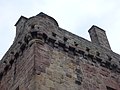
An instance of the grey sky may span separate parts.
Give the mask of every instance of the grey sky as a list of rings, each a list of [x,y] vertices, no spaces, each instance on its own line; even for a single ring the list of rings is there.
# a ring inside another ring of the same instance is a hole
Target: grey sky
[[[93,24],[98,26],[102,28],[106,31],[112,50],[118,53],[120,53],[120,49],[119,45],[120,43],[119,38],[120,28],[119,23],[120,25],[120,0],[18,0],[1,0],[0,3],[0,46],[0,59],[2,58],[5,53],[9,48],[13,41],[15,36],[15,27],[14,25],[22,14],[23,16],[27,17],[30,17],[35,15],[41,12],[43,12],[51,16],[56,19],[60,27],[61,27],[73,33],[83,37],[89,40],[90,40],[88,33],[88,30]]]

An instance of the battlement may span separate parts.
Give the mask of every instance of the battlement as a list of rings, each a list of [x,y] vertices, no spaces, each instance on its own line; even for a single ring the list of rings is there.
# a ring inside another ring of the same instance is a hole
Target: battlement
[[[111,72],[118,73],[120,74],[120,55],[117,54],[112,51],[110,47],[109,43],[106,36],[105,31],[96,26],[92,26],[89,31],[91,38],[92,42],[89,41],[83,38],[73,34],[59,27],[59,26],[56,20],[53,18],[43,13],[41,13],[37,15],[30,18],[27,18],[22,16],[18,21],[15,26],[16,26],[16,37],[14,42],[10,49],[8,51],[3,58],[0,63],[0,82],[10,70],[20,57],[22,60],[22,58],[25,54],[25,53],[29,51],[29,49],[37,43],[38,44],[42,47],[46,46],[46,45],[53,49],[63,52],[69,57],[73,58],[73,62],[75,58],[80,58],[83,62],[87,62],[87,63],[92,65],[96,67],[102,67],[107,69],[111,71]],[[83,81],[76,82],[79,84]]]

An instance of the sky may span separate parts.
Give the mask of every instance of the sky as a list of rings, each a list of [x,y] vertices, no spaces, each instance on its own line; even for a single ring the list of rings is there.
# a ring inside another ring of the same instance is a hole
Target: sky
[[[28,18],[32,16],[34,16],[40,13],[41,12],[43,12],[54,18],[58,23],[60,27],[69,31],[86,39],[90,40],[89,34],[88,32],[89,28],[93,25],[95,25],[105,30],[111,47],[113,51],[119,54],[120,54],[120,35],[119,37],[120,31],[120,0],[0,0],[0,59],[2,58],[4,54],[5,54],[12,44],[14,40],[16,31],[16,27],[14,26],[17,21],[20,17],[21,15],[26,17]]]

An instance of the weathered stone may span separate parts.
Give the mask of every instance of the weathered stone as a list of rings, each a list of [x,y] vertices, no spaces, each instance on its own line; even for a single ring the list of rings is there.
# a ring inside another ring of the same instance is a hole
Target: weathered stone
[[[105,31],[96,26],[92,26],[90,30],[89,31],[91,38],[92,42],[89,41],[71,33],[59,27],[57,21],[53,18],[43,13],[41,13],[37,15],[30,18],[21,17],[16,24],[16,35],[15,40],[13,44],[0,62],[0,90],[120,90],[120,55],[117,54],[112,51],[109,44]]]

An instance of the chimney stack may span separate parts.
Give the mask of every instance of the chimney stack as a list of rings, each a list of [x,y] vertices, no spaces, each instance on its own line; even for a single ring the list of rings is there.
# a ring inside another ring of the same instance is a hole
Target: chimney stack
[[[99,45],[107,49],[111,50],[111,48],[108,40],[106,34],[106,32],[102,29],[94,25],[89,29],[88,33],[89,32],[92,43]]]

